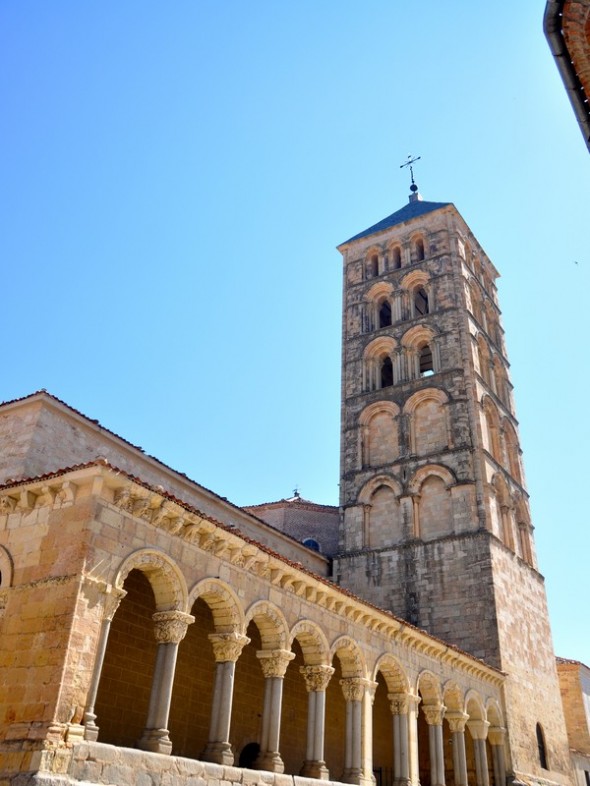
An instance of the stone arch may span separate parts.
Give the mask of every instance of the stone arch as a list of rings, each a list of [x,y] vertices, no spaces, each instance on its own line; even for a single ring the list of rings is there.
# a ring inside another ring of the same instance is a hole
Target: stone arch
[[[401,283],[401,287],[405,290],[408,309],[408,314],[410,318],[417,318],[425,315],[433,311],[433,307],[432,284],[429,276],[424,270],[415,270],[404,277]]]
[[[485,708],[487,719],[493,727],[503,728],[504,724],[503,715],[499,704],[496,699],[490,698],[486,701]]]
[[[365,408],[361,413],[359,420],[362,438],[362,466],[379,466],[391,463],[399,457],[399,429],[398,424],[399,408],[395,403],[387,401],[379,401]]]
[[[478,284],[476,283],[475,279],[470,278],[468,282],[468,308],[476,322],[480,325],[482,325],[482,299]]]
[[[403,538],[403,519],[399,499],[401,492],[401,486],[394,478],[388,475],[379,475],[368,482],[360,491],[359,500],[365,507],[363,534],[364,546],[379,547],[394,545],[400,542]]]
[[[426,257],[428,252],[426,239],[424,233],[420,232],[415,232],[410,236],[411,254],[411,260],[412,264],[423,261]]]
[[[387,653],[380,656],[373,671],[373,681],[376,681],[378,674],[382,674],[386,683],[389,693],[396,694],[405,694],[409,692],[410,688],[410,682],[407,674],[401,664],[393,655]]]
[[[476,340],[477,346],[478,363],[480,376],[488,387],[491,387],[490,366],[490,353],[487,341],[481,332],[479,333]]]
[[[155,600],[157,611],[177,610],[184,612],[188,612],[188,591],[184,577],[180,569],[172,559],[164,552],[157,549],[144,548],[131,553],[121,564],[115,575],[114,584],[118,589],[123,589],[124,581],[132,570],[138,570],[144,574],[151,585]]]
[[[394,241],[390,243],[388,248],[391,262],[390,267],[391,270],[396,270],[401,268],[403,264],[403,254],[401,245],[398,241]]]
[[[450,488],[454,483],[454,478],[447,468],[437,465],[427,465],[416,472],[409,485],[410,492],[415,495],[416,504],[414,506],[414,535],[423,540],[429,540],[450,534],[453,530],[453,514]]]
[[[236,632],[243,633],[245,629],[245,617],[243,608],[234,590],[226,583],[216,578],[207,578],[198,582],[190,592],[188,608],[191,609],[196,600],[200,598],[206,603],[211,612],[216,633],[227,633]]]
[[[378,330],[384,327],[390,326],[393,322],[393,287],[390,282],[380,281],[371,287],[365,296],[368,318],[367,325],[370,330]]]
[[[409,378],[413,379],[440,371],[440,363],[439,354],[434,332],[431,328],[422,324],[411,327],[402,337],[401,343],[405,351]]]
[[[506,481],[501,473],[495,473],[492,479],[491,485],[494,497],[490,499],[490,510],[491,526],[492,532],[498,536],[506,546],[513,550],[514,548],[513,525],[511,514],[512,502]]]
[[[521,468],[519,440],[514,427],[508,418],[504,418],[502,422],[502,430],[504,437],[504,442],[507,460],[507,466],[506,468],[515,481],[522,486],[523,484]]]
[[[528,564],[533,565],[532,540],[532,530],[529,511],[526,502],[520,494],[516,494],[514,503],[516,522],[520,551],[520,555]]]
[[[330,656],[329,658],[330,651],[329,644],[325,635],[321,629],[315,622],[308,620],[299,620],[292,629],[289,638],[289,649],[292,649],[293,642],[297,639],[303,653],[304,660],[306,665],[329,665]]]
[[[450,427],[447,409],[448,397],[446,393],[437,388],[428,388],[417,392],[408,398],[404,405],[403,410],[410,418],[410,449],[413,454],[422,455],[436,452],[446,448],[450,445]]]
[[[362,678],[366,677],[366,665],[364,656],[357,642],[349,636],[345,635],[338,638],[332,645],[330,651],[330,661],[332,661],[336,655],[339,659],[343,678],[355,677]]]
[[[490,397],[486,395],[483,399],[481,405],[484,413],[486,429],[486,438],[484,441],[484,446],[492,456],[496,462],[502,465],[502,446],[500,424],[500,417],[496,406]]]
[[[394,352],[396,347],[396,343],[394,339],[388,336],[381,336],[368,344],[365,348],[363,355],[364,386],[365,390],[375,390],[390,386],[396,382],[397,375],[394,372]],[[388,369],[391,369],[391,379],[385,377],[384,372],[384,365],[388,363]]]
[[[487,716],[483,699],[477,691],[473,689],[470,689],[465,696],[465,711],[469,716],[469,721],[478,720],[487,721]]]
[[[365,260],[364,264],[365,276],[366,280],[377,277],[380,273],[381,249],[375,245],[369,248],[365,253]]]
[[[246,629],[251,620],[255,623],[260,634],[263,650],[268,650],[287,649],[289,640],[288,630],[288,626],[282,612],[275,606],[267,601],[257,601],[248,610],[246,614],[245,623]]]
[[[13,561],[9,551],[4,547],[0,545],[0,590],[6,589],[12,586],[13,580]]]
[[[464,708],[464,691],[455,680],[448,680],[443,687],[443,702],[448,712],[453,712],[462,713]]]
[[[417,677],[416,686],[416,693],[420,693],[422,697],[422,701],[424,705],[429,705],[442,703],[442,692],[440,680],[435,674],[428,670],[422,670]]]

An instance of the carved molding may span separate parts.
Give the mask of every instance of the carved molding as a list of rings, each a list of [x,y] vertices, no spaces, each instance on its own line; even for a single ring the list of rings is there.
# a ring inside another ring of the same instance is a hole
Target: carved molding
[[[451,733],[464,732],[466,723],[469,717],[468,714],[461,712],[447,712],[445,715],[445,719],[448,721]]]
[[[307,692],[316,692],[325,691],[331,678],[334,673],[335,669],[328,665],[313,665],[311,666],[304,666],[300,667],[300,672],[304,678]]]
[[[295,658],[295,654],[286,650],[278,649],[280,650],[262,650],[255,653],[260,662],[264,677],[269,678],[274,677],[279,678],[283,678],[287,669],[289,662]]]
[[[116,587],[111,587],[110,591],[105,595],[103,617],[104,620],[112,621],[113,618],[123,598],[127,595],[127,591]]]
[[[405,693],[392,694],[388,694],[392,715],[403,715],[408,714],[410,706],[410,695]]]
[[[347,702],[358,701],[362,701],[365,692],[366,682],[363,678],[355,677],[345,678],[340,680],[340,683],[344,697]]]
[[[213,648],[214,656],[216,662],[236,662],[245,646],[250,643],[250,639],[246,636],[235,632],[219,634],[215,633],[208,636]]]
[[[156,641],[160,644],[172,643],[176,644],[180,643],[186,634],[188,625],[193,623],[196,619],[191,615],[181,611],[168,611],[156,612],[152,617],[154,624],[154,634]]]
[[[428,725],[441,725],[443,721],[443,717],[446,709],[442,703],[435,703],[437,704],[423,705],[423,711]]]

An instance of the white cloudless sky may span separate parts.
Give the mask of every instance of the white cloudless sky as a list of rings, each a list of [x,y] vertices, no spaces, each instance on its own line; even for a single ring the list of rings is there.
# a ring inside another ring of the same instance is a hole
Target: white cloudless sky
[[[501,273],[499,288],[541,571],[546,577],[557,653],[590,663],[590,631],[587,627],[589,531],[587,492],[588,386],[587,294],[590,277],[588,222],[590,159],[542,32],[543,0],[510,3],[351,1],[190,0],[84,3],[62,0],[9,0],[0,6],[0,184],[0,253],[4,270],[0,326],[4,342],[0,397],[6,401],[42,387],[209,488],[241,505],[289,497],[296,484],[304,497],[332,505],[338,502],[341,260],[334,246],[406,204],[409,178],[398,166],[411,154],[421,156],[415,177],[425,199],[454,202]]]

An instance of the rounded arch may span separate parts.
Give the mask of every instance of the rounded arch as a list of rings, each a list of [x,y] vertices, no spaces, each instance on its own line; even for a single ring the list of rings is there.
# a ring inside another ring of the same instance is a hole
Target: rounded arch
[[[145,548],[137,550],[126,557],[117,570],[113,584],[119,589],[122,589],[126,578],[132,570],[139,570],[145,575],[151,585],[155,600],[157,611],[175,610],[184,612],[188,612],[188,591],[184,577],[178,565],[164,552],[158,549]]]
[[[443,702],[448,712],[463,712],[464,706],[464,692],[457,682],[451,679],[446,682],[443,687]]]
[[[297,640],[302,650],[304,661],[306,665],[329,665],[330,657],[330,651],[329,644],[325,635],[321,629],[315,622],[308,620],[299,620],[292,629],[289,638],[289,649],[292,649],[293,642]]]
[[[482,698],[476,690],[470,688],[465,697],[465,711],[469,716],[469,720],[487,720],[485,706]]]
[[[9,551],[5,547],[0,545],[0,589],[5,589],[12,586],[13,580],[13,575],[14,567],[12,558]]]
[[[409,291],[421,286],[426,287],[430,282],[430,276],[425,270],[413,270],[403,277],[400,283],[400,287]]]
[[[234,590],[226,583],[216,578],[207,578],[198,582],[191,590],[188,601],[188,606],[190,610],[197,599],[202,599],[210,609],[216,633],[245,632],[245,617],[243,608]]]
[[[448,489],[456,483],[455,475],[449,469],[442,465],[428,464],[417,470],[410,481],[409,488],[410,493],[417,494],[428,477],[434,476],[440,478]]]
[[[512,477],[516,480],[518,484],[522,485],[522,477],[520,459],[520,450],[518,438],[514,427],[508,418],[504,418],[502,422],[502,431],[504,435],[504,439],[508,462],[507,468]]]
[[[391,261],[390,266],[391,270],[396,270],[402,268],[402,249],[400,244],[398,241],[394,241],[389,244],[388,249],[390,256]]]
[[[418,675],[416,683],[416,692],[422,695],[423,704],[427,705],[436,704],[442,702],[442,693],[440,681],[438,677],[428,670],[423,670]]]
[[[425,236],[422,232],[414,232],[410,238],[412,263],[423,261],[426,257],[427,253],[427,244]]]
[[[382,674],[387,686],[389,693],[400,694],[409,692],[410,688],[410,681],[403,667],[400,663],[393,655],[386,653],[379,657],[374,669],[372,678],[375,682],[379,673]]]
[[[425,325],[416,325],[411,328],[402,336],[401,341],[402,346],[411,349],[418,349],[425,344],[430,343],[435,339],[435,333],[431,328]]]
[[[490,353],[487,341],[481,332],[479,333],[476,338],[478,357],[479,373],[486,385],[490,386]]]
[[[365,295],[365,299],[369,301],[373,301],[381,297],[388,297],[392,295],[393,291],[393,286],[390,282],[382,281],[372,285]]]
[[[364,408],[359,417],[359,422],[361,426],[367,426],[376,415],[383,414],[389,415],[393,418],[398,417],[400,410],[398,405],[390,401],[378,401]]]
[[[498,463],[502,464],[502,449],[500,423],[500,416],[497,408],[490,396],[486,395],[482,400],[481,404],[485,417],[488,440],[487,448],[489,452]]]
[[[330,652],[330,662],[337,656],[340,662],[342,674],[343,678],[356,677],[366,677],[366,664],[363,653],[356,641],[349,636],[345,635],[338,638],[332,645]]]
[[[398,496],[402,493],[402,489],[400,483],[392,476],[385,474],[380,474],[375,477],[370,479],[361,489],[358,496],[358,501],[365,504],[369,503],[371,498],[376,491],[383,486],[385,486],[392,490],[395,495]]]
[[[289,640],[288,627],[285,618],[280,610],[275,606],[267,601],[257,601],[248,609],[245,619],[245,628],[252,621],[255,623],[260,634],[263,650],[287,649]]]
[[[468,308],[476,321],[481,325],[482,323],[482,299],[478,283],[471,277],[468,282]]]
[[[421,390],[410,396],[403,405],[403,412],[406,414],[413,415],[418,406],[428,400],[433,400],[442,405],[448,403],[449,399],[447,394],[441,389],[432,387]]]
[[[391,354],[395,349],[397,345],[396,341],[392,337],[386,336],[380,336],[372,341],[365,347],[363,355],[365,359],[368,359],[380,357]]]
[[[380,271],[380,267],[381,249],[377,246],[373,245],[365,253],[365,277],[368,279],[379,276]]]
[[[497,700],[489,697],[485,705],[487,719],[493,727],[504,728],[504,721],[502,712],[499,704]]]

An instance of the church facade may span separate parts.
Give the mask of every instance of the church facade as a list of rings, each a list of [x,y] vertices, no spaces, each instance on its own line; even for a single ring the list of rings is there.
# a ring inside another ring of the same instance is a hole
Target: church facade
[[[573,774],[542,579],[538,571],[495,283],[497,272],[453,204],[424,202],[414,191],[408,205],[340,246],[344,264],[341,489],[340,512],[298,498],[241,509],[168,467],[44,391],[0,406],[0,784],[195,786],[241,784],[311,785],[317,779],[371,786],[504,786],[506,782],[573,784]]]

